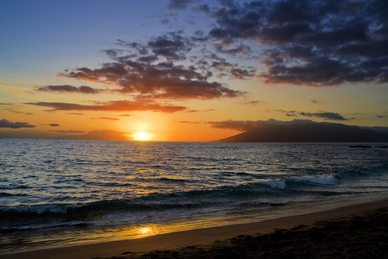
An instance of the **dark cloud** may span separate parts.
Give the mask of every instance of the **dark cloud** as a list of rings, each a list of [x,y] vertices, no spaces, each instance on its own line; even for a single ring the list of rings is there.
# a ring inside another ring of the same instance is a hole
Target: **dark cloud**
[[[255,76],[255,69],[251,70],[250,71],[244,68],[240,68],[234,67],[232,68],[231,69],[231,73],[234,78],[242,80]]]
[[[198,30],[193,34],[195,35],[191,37],[190,40],[194,42],[205,42],[209,39],[208,38],[204,31],[200,30]]]
[[[234,55],[242,53],[249,53],[251,50],[252,49],[248,46],[238,46],[240,47],[228,48],[230,49],[218,48],[218,49],[220,52],[231,55]]]
[[[167,105],[163,105],[152,103],[137,102],[125,101],[110,101],[112,102],[101,103],[94,105],[84,105],[71,103],[51,102],[45,102],[25,103],[28,104],[37,106],[48,107],[52,109],[50,111],[62,110],[69,111],[67,110],[88,111],[145,111],[164,112],[171,113],[184,110],[186,109],[186,107],[180,106]]]
[[[174,10],[181,10],[186,9],[189,4],[193,2],[193,0],[170,0],[169,4],[167,6],[169,9]]]
[[[191,52],[196,42],[201,42],[207,40],[203,31],[197,30],[194,37],[185,36],[182,31],[171,32],[163,35],[151,38],[148,42],[144,43],[117,40],[117,44],[127,49],[127,51],[120,51],[113,49],[103,51],[114,61],[102,64],[100,68],[81,67],[58,74],[59,76],[112,85],[118,87],[114,91],[125,94],[137,95],[138,99],[150,98],[155,99],[199,99],[234,98],[247,93],[231,89],[219,82],[210,80],[214,71],[222,71],[235,79],[246,79],[255,76],[255,67],[240,67],[236,64],[230,64],[225,59],[214,54],[208,54],[204,57],[190,56],[190,64],[187,54]],[[226,50],[236,53],[248,49],[242,45],[238,48]],[[67,87],[66,91],[76,91],[75,87]],[[132,54],[125,55],[128,51]]]
[[[174,32],[158,37],[148,42],[148,46],[152,49],[152,52],[156,55],[165,57],[169,59],[176,60],[185,60],[186,58],[185,54],[191,50],[192,44],[187,38],[182,36],[180,32]]]
[[[59,127],[60,125],[56,123],[52,123],[54,124],[48,124],[49,126],[54,127]]]
[[[286,113],[286,116],[298,116],[311,117],[322,118],[326,120],[342,121],[349,120],[349,119],[344,117],[338,113],[328,112],[320,112],[316,113],[304,112],[290,111],[280,110],[276,110],[277,112],[281,112]]]
[[[68,92],[75,93],[92,94],[96,94],[100,92],[101,92],[101,90],[92,88],[88,86],[83,86],[77,87],[69,85],[48,85],[50,86],[46,86],[38,88],[38,91],[55,92],[62,92],[60,93]]]
[[[5,119],[1,119],[3,120],[0,120],[0,128],[10,128],[14,129],[21,128],[32,128],[37,126],[33,125],[32,125],[26,122],[11,122]]]
[[[311,113],[301,112],[300,115],[307,117],[313,117],[322,118],[328,120],[333,120],[340,121],[349,120],[345,118],[344,117],[337,113],[327,112],[315,113]]]
[[[350,83],[371,82],[384,83],[388,82],[388,28],[388,2],[384,0],[356,1],[350,0],[329,1],[319,0],[313,1],[297,0],[270,1],[254,1],[242,4],[231,1],[218,1],[222,6],[217,8],[213,7],[202,6],[202,11],[216,20],[216,26],[209,31],[209,36],[219,41],[257,41],[256,46],[262,49],[262,53],[259,58],[265,66],[262,72],[258,76],[268,83],[304,84],[314,86],[337,85],[344,83]],[[218,51],[224,51],[221,46]]]
[[[124,59],[117,63],[106,63],[99,69],[80,68],[74,71],[61,75],[67,77],[96,82],[111,83],[118,85],[120,88],[116,92],[127,93],[136,93],[148,97],[163,99],[210,99],[226,97],[235,97],[245,94],[242,92],[233,90],[228,88],[217,82],[208,82],[207,79],[212,75],[207,72],[202,74],[193,67],[186,68],[182,66],[177,66],[172,63],[164,63],[152,64]]]
[[[168,24],[169,23],[169,19],[165,19],[167,18],[161,20],[162,25],[163,24]]]

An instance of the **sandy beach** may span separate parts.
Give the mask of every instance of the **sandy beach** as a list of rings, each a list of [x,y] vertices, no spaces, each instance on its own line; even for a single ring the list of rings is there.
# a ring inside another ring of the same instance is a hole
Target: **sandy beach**
[[[388,200],[350,206],[322,212],[281,218],[254,223],[199,229],[153,236],[141,239],[127,240],[76,246],[55,248],[3,255],[0,258],[9,259],[22,258],[27,259],[50,258],[54,259],[67,258],[77,259],[118,258],[388,258]]]

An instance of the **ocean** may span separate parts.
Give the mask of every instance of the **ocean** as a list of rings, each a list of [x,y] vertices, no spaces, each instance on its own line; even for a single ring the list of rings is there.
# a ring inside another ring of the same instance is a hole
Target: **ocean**
[[[269,219],[320,211],[348,205],[388,198],[388,149],[376,144],[370,144],[372,148],[351,148],[352,144],[293,143],[220,143],[140,142],[100,141],[0,139],[0,254],[52,247],[139,238],[152,235],[199,228],[253,222]]]

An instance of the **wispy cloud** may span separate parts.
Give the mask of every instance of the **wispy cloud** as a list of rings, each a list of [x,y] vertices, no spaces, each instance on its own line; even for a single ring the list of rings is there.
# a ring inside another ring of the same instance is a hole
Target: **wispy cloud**
[[[137,102],[127,101],[110,101],[112,102],[101,103],[94,105],[86,105],[70,103],[54,102],[39,102],[25,103],[28,104],[37,106],[48,107],[52,109],[50,111],[64,110],[67,111],[69,110],[86,111],[147,111],[162,112],[171,113],[184,110],[187,108],[183,106],[163,105],[152,103]]]
[[[81,134],[86,133],[85,131],[73,130],[51,130],[49,131],[58,133],[73,134]]]
[[[120,120],[120,119],[112,117],[101,117],[97,118],[93,118],[91,119],[96,119],[111,120],[116,120],[114,121]]]

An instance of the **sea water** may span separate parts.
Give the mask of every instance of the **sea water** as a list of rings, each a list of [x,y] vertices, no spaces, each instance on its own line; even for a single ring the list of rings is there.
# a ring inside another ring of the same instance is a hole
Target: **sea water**
[[[0,139],[0,254],[58,246],[138,238],[158,234],[198,228],[250,222],[329,209],[335,207],[388,198],[388,149],[375,144],[373,148],[352,148],[350,144],[207,143],[138,142],[51,140]]]

